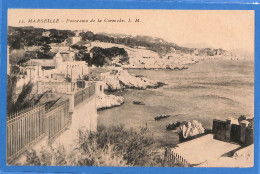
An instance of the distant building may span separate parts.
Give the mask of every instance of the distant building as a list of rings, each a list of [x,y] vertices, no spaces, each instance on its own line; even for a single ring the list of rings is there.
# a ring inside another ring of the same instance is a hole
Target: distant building
[[[46,31],[42,33],[42,36],[45,37],[49,37],[51,32],[50,31]]]
[[[196,56],[200,55],[199,54],[199,50],[198,49],[194,49],[193,54]]]
[[[73,45],[82,40],[83,39],[79,36],[73,36],[75,37],[70,37],[67,39],[67,43],[71,44],[72,45]]]
[[[56,44],[58,43],[53,43],[49,44],[51,47],[51,51],[54,52],[65,52],[70,50],[70,48],[67,42],[67,41],[62,42],[64,43]]]
[[[73,52],[59,52],[62,58],[63,62],[70,62],[75,60],[75,53]]]
[[[177,54],[181,54],[181,50],[175,50],[176,55]]]

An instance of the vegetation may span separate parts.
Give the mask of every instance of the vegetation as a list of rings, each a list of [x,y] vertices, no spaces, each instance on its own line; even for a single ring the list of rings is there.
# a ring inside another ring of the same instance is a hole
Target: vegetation
[[[37,59],[35,58],[40,59],[53,59],[53,58],[55,54],[56,53],[51,52],[50,49],[51,51],[51,46],[50,46],[46,44],[42,46],[41,47],[41,48],[35,51],[36,57],[33,58]]]
[[[7,113],[11,113],[14,107],[15,89],[17,82],[17,74],[10,74],[12,75],[8,75],[7,78]]]
[[[128,55],[124,48],[120,48],[116,47],[109,48],[93,47],[90,51],[93,55],[92,59],[91,60],[91,64],[93,64],[97,66],[110,65],[111,65],[114,60],[118,57],[119,58],[118,62],[121,63],[128,63],[129,59]]]
[[[47,30],[41,28],[27,27],[8,27],[8,46],[9,45],[11,50],[18,49],[22,49],[27,46],[40,46],[52,43],[61,43],[65,41],[68,37],[75,36],[75,35],[76,34],[69,30],[63,30],[49,29],[50,33],[49,37],[43,36],[41,34]]]
[[[44,94],[42,95],[36,96],[32,95],[33,85],[33,83],[29,82],[26,84],[24,84],[20,93],[21,94],[16,95],[16,86],[19,79],[20,71],[18,67],[17,66],[13,66],[12,65],[10,74],[7,77],[7,114],[10,114],[21,110],[33,105],[35,105],[39,103]]]
[[[246,116],[244,115],[240,115],[239,119],[238,117],[238,122],[240,123],[244,120],[246,120]]]
[[[50,37],[42,36],[42,33],[47,30],[41,28],[27,27],[8,27],[8,44],[11,50],[16,49],[22,49],[27,46],[40,46],[52,43],[62,43],[70,37],[75,35],[75,33],[69,30],[59,30],[53,29],[49,30],[50,32]],[[122,36],[115,35],[111,35],[104,33],[95,34],[90,31],[85,32],[81,32],[80,35],[83,41],[96,41],[112,43],[121,44],[132,47],[145,47],[160,54],[165,54],[170,52],[173,48],[178,50],[182,50],[185,52],[192,52],[192,49],[183,47],[180,47],[173,43],[169,43],[159,38],[154,38],[147,36],[134,36],[136,37],[122,35]]]
[[[154,143],[153,139],[145,137],[144,131],[136,131],[132,129],[126,129],[122,126],[113,126],[108,128],[106,127],[100,126],[96,133],[91,132],[82,130],[79,130],[78,133],[74,148],[70,152],[61,145],[56,148],[50,147],[43,148],[38,155],[34,150],[28,150],[26,157],[26,165],[50,165],[61,166],[65,165],[74,166],[180,166],[180,164],[173,164],[173,161],[168,161],[163,158],[164,153],[159,151],[153,144]]]
[[[107,65],[111,65],[113,61],[118,58],[118,63],[128,63],[129,59],[128,55],[124,48],[120,48],[116,47],[109,48],[93,47],[90,51],[90,52],[89,54],[87,51],[87,47],[83,45],[85,44],[79,43],[80,44],[75,44],[70,47],[79,51],[78,52],[76,55],[76,60],[86,61],[91,67],[91,65],[100,66]],[[91,57],[90,54],[91,53],[93,55],[92,59]]]
[[[83,40],[97,41],[104,42],[119,44],[121,44],[132,47],[145,47],[160,54],[165,54],[170,52],[172,48],[180,48],[182,47],[177,47],[177,45],[172,43],[169,43],[159,38],[154,38],[147,36],[136,36],[136,37],[121,35],[115,35],[103,33],[95,34],[93,32],[87,31],[88,32],[83,32],[79,34],[81,35]]]
[[[190,54],[194,52],[194,48],[181,47],[174,43],[170,43],[160,38],[151,37],[147,36],[141,36],[139,35],[135,36],[115,34],[99,33],[94,34],[93,32],[89,31],[85,32],[81,32],[80,35],[82,38],[82,43],[72,45],[71,48],[79,50],[78,58],[87,61],[90,65],[93,64],[98,66],[101,65],[101,66],[110,62],[109,60],[111,56],[110,53],[114,51],[115,54],[119,54],[122,56],[122,60],[119,60],[123,63],[128,61],[126,51],[122,48],[110,48],[105,49],[95,48],[94,47],[92,51],[95,55],[93,62],[89,59],[90,56],[86,53],[87,49],[83,43],[85,42],[89,43],[90,42],[97,41],[110,43],[121,44],[134,48],[143,47],[149,50],[155,51],[161,56],[162,56],[173,51],[178,51],[179,53]],[[28,27],[8,27],[8,45],[10,46],[10,50],[15,50],[22,49],[26,47],[35,46],[43,46],[40,51],[36,52],[37,56],[34,58],[52,58],[53,54],[49,51],[46,51],[47,45],[51,43],[61,43],[65,41],[70,44],[70,37],[75,36],[75,32],[68,30],[62,30],[50,29],[49,31],[50,33],[48,37],[41,35],[48,30],[40,28]],[[220,49],[203,48],[199,50],[198,54],[201,55],[214,56],[218,53],[223,54],[226,50]]]
[[[19,111],[19,110],[24,109],[36,103],[33,102],[34,100],[35,99],[30,96],[33,86],[33,84],[29,82],[22,87],[22,90],[20,94],[16,97],[15,90],[16,90],[16,86],[18,79],[18,75],[16,74],[12,74],[7,76],[7,114],[8,114]]]

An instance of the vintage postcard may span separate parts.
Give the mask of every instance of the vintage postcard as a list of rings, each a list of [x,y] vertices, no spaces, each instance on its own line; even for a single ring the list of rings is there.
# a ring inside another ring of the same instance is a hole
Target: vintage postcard
[[[126,10],[71,9],[8,9],[7,20],[7,99],[6,132],[6,165],[13,166],[97,166],[186,167],[232,167],[241,168],[254,166],[254,64],[255,12],[251,10]]]

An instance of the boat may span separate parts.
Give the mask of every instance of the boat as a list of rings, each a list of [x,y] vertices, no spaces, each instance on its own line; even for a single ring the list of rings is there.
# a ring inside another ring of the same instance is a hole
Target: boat
[[[145,103],[140,101],[133,101],[133,104],[140,105],[145,105]]]
[[[162,115],[154,117],[155,122],[156,121],[160,121],[158,120],[164,119],[170,117],[170,115]]]

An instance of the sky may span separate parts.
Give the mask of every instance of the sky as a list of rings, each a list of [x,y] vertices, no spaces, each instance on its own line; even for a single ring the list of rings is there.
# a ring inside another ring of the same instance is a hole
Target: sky
[[[65,9],[8,9],[8,26],[31,26],[48,29],[52,28],[59,29],[82,30],[89,30],[95,33],[99,32],[114,33],[137,35],[143,35],[164,38],[166,41],[175,43],[182,46],[210,46],[214,48],[222,48],[228,50],[241,49],[254,53],[254,11],[238,10],[98,10]],[[27,23],[31,19],[43,19],[60,20],[56,23]],[[120,20],[120,19],[126,22],[106,22],[109,20]],[[72,20],[86,20],[83,22],[76,22]],[[139,22],[134,21],[139,18]],[[128,22],[130,18],[132,22]],[[96,20],[91,22],[91,19]]]

